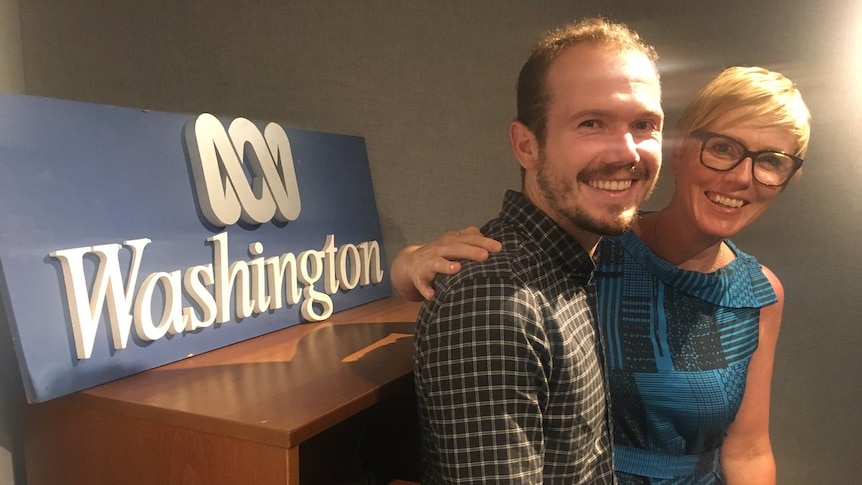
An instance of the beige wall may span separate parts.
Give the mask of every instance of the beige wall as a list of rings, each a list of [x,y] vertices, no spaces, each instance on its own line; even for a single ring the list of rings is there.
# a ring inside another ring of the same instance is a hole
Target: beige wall
[[[0,91],[4,92],[19,93],[24,93],[24,76],[21,43],[21,36],[18,0],[0,0]]]
[[[482,0],[397,1],[157,0],[124,3],[111,0],[20,0],[26,91],[32,94],[177,112],[209,112],[275,120],[301,128],[363,135],[366,139],[389,258],[407,242],[422,242],[449,228],[481,223],[497,212],[503,189],[518,187],[518,172],[506,142],[507,125],[514,114],[514,84],[518,68],[536,34],[569,19],[600,13],[631,24],[660,49],[666,108],[671,119],[700,84],[729,64],[758,64],[784,71],[797,81],[814,114],[813,140],[802,180],[788,189],[772,210],[736,241],[771,267],[784,281],[788,300],[776,364],[773,409],[773,437],[781,484],[854,483],[862,473],[858,438],[862,430],[858,368],[862,315],[857,244],[862,238],[862,203],[856,194],[862,183],[859,92],[862,12],[853,0],[783,0],[706,2],[621,0],[518,2]],[[20,457],[20,410],[5,401],[0,421],[2,447]],[[0,395],[21,395],[17,379],[0,380]],[[652,205],[660,204],[670,184],[664,181]],[[8,336],[1,337],[0,353],[8,355]]]
[[[0,302],[0,485],[23,484],[24,477],[23,468],[23,440],[20,422],[24,401],[17,365],[2,307]],[[18,0],[0,0],[0,92],[13,93],[24,93],[24,80]]]

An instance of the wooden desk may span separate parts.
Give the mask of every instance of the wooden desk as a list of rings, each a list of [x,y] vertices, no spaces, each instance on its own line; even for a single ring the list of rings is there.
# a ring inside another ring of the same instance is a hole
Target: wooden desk
[[[29,405],[26,432],[27,477],[29,485],[119,485],[240,485],[299,484],[300,445],[316,435],[384,400],[388,393],[403,392],[412,372],[412,332],[419,305],[394,297],[338,313],[326,322],[301,324],[47,402]]]

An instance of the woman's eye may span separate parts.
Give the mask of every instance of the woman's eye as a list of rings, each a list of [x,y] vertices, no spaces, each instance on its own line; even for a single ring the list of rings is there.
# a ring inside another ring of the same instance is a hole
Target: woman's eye
[[[709,150],[718,155],[723,155],[732,157],[736,155],[737,150],[732,144],[724,142],[715,142],[710,145]]]
[[[783,161],[778,155],[770,154],[765,154],[758,157],[756,161],[760,164],[765,165],[771,168],[778,168],[784,165]]]

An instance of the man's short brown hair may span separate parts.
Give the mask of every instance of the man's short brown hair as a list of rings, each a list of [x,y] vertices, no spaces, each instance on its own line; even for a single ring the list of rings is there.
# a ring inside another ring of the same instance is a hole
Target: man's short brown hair
[[[598,46],[605,46],[619,52],[633,51],[642,53],[650,60],[658,73],[656,64],[658,59],[656,50],[642,40],[638,34],[623,24],[611,22],[602,18],[589,18],[576,23],[569,24],[547,32],[538,40],[520,72],[517,87],[517,120],[529,128],[536,137],[540,145],[544,144],[546,125],[546,116],[550,95],[547,91],[546,81],[549,69],[554,60],[566,49],[576,45],[589,43]]]

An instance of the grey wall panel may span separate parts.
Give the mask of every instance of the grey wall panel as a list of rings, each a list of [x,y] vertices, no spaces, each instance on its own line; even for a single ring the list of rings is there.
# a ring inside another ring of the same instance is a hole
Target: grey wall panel
[[[862,474],[860,451],[862,380],[858,375],[862,302],[859,283],[862,200],[856,194],[862,183],[860,120],[862,109],[862,8],[851,0],[726,1],[722,2],[660,1],[434,1],[202,1],[21,0],[21,22],[27,93],[168,111],[203,111],[281,121],[296,127],[366,136],[388,257],[407,243],[429,240],[444,230],[482,222],[497,213],[503,190],[519,186],[518,169],[508,147],[507,128],[514,115],[514,86],[518,69],[537,33],[568,20],[599,13],[630,24],[659,49],[669,126],[689,97],[710,78],[731,64],[760,65],[785,72],[798,83],[814,115],[813,136],[803,175],[758,222],[735,239],[774,270],[785,283],[787,302],[775,369],[772,427],[780,484],[855,483]],[[672,183],[664,176],[650,206],[666,201]]]

